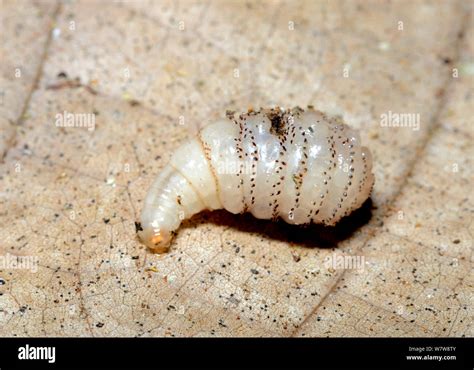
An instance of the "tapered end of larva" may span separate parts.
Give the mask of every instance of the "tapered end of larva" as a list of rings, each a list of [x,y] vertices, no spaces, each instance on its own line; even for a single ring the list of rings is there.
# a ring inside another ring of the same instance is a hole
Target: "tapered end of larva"
[[[163,230],[158,230],[152,227],[146,227],[139,231],[138,230],[138,235],[143,244],[144,244],[154,252],[157,253],[165,253],[169,251],[169,248],[172,237],[172,234]]]

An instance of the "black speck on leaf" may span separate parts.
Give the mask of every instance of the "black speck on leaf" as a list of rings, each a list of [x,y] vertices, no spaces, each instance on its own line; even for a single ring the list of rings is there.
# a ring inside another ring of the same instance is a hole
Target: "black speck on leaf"
[[[143,230],[143,229],[140,222],[135,222],[135,226],[136,232],[137,234],[138,232]]]
[[[448,57],[447,57],[443,58],[444,65],[445,64],[449,64],[453,61]]]

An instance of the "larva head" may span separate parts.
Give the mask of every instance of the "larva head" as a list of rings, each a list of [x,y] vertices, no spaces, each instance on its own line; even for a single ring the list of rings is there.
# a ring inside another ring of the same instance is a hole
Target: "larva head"
[[[155,253],[164,253],[168,252],[171,239],[172,239],[172,234],[169,232],[149,225],[144,227],[137,233],[142,242]]]

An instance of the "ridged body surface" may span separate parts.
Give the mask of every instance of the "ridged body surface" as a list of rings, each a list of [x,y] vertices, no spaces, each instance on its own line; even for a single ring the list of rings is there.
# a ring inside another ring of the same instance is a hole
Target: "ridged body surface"
[[[277,108],[250,112],[238,115],[228,111],[226,118],[203,128],[197,136],[177,149],[169,163],[161,172],[149,190],[141,216],[141,229],[139,235],[145,244],[159,252],[167,249],[173,232],[177,229],[182,221],[203,210],[225,209],[233,213],[251,212],[255,217],[263,219],[275,219],[279,217],[291,224],[319,223],[331,226],[356,209],[369,197],[374,181],[371,156],[366,147],[361,146],[359,134],[336,117],[329,117],[317,110],[296,108],[285,110]]]

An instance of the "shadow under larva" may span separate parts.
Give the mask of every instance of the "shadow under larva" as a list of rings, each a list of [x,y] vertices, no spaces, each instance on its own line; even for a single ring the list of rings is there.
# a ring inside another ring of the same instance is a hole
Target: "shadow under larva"
[[[234,214],[221,210],[211,212],[207,211],[202,212],[183,222],[180,229],[194,228],[200,224],[211,223],[215,225],[228,227],[239,231],[246,232],[258,235],[262,238],[285,242],[308,248],[336,248],[339,242],[349,238],[364,225],[368,224],[372,217],[373,202],[371,198],[368,198],[361,207],[342,219],[334,226],[326,226],[321,224],[295,225],[291,225],[281,220],[274,221],[270,220],[255,219],[251,214]]]

